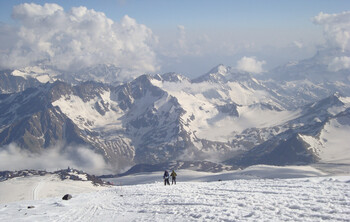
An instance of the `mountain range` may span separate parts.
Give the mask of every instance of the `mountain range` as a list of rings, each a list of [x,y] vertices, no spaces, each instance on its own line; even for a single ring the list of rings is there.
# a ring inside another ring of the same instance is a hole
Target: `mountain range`
[[[321,52],[312,58],[295,63],[279,67],[264,75],[255,75],[245,72],[241,72],[229,66],[219,65],[200,77],[192,79],[176,73],[149,75],[145,74],[126,82],[119,82],[117,77],[122,70],[111,65],[100,65],[72,73],[63,72],[40,66],[14,70],[4,70],[0,72],[0,148],[12,143],[29,152],[39,154],[60,144],[67,146],[84,146],[103,156],[116,172],[138,164],[160,164],[171,161],[206,161],[238,167],[259,164],[285,165],[290,164],[306,164],[318,162],[350,163],[350,149],[346,141],[350,131],[350,75],[348,70],[331,71],[321,62],[328,54]]]

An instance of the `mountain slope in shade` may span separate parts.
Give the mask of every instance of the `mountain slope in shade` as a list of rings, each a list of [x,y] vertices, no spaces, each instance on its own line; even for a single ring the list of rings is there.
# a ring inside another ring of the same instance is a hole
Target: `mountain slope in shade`
[[[319,133],[315,136],[311,136],[303,135],[303,140],[308,143],[317,155],[321,162],[328,163],[333,163],[350,164],[350,156],[349,152],[350,146],[346,141],[348,140],[350,129],[350,108],[347,108],[346,110],[329,119],[323,126]]]
[[[237,156],[225,162],[230,164],[239,165],[269,164],[278,165],[284,165],[293,163],[297,163],[301,164],[318,162],[350,164],[350,159],[348,154],[350,148],[345,141],[349,131],[349,117],[350,97],[341,97],[338,93],[318,102],[305,107],[303,114],[299,117],[287,123],[288,126],[294,126],[294,127],[266,141],[245,153]]]
[[[44,86],[37,88],[30,88],[20,93],[7,95],[1,98],[0,114],[1,126],[0,137],[1,145],[9,144],[14,142],[21,147],[28,149],[34,152],[40,152],[40,150],[55,144],[60,141],[66,141],[69,143],[73,142],[82,144],[83,140],[79,139],[79,133],[73,122],[58,109],[52,106],[50,93],[54,93]]]
[[[2,70],[4,71],[0,71],[0,93],[3,94],[8,93],[19,92],[31,87],[36,87],[40,85],[40,83],[37,79],[33,78],[24,78],[20,76],[13,75],[13,71],[11,70]]]

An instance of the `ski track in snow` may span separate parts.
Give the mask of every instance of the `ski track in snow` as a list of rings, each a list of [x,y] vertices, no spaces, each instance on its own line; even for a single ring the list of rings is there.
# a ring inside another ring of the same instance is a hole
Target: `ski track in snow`
[[[116,221],[350,221],[350,177],[346,177],[325,177],[294,179],[262,179],[240,180],[208,182],[180,182],[175,186],[165,186],[160,182],[149,184],[126,186],[119,186],[97,192],[77,194],[68,202],[57,198],[49,198],[42,200],[24,201],[0,205],[0,221]],[[26,209],[30,205],[36,206],[32,209]]]
[[[40,191],[44,188],[48,181],[53,179],[56,176],[51,176],[47,177],[38,177],[40,178],[38,182],[37,182],[33,188],[32,192],[33,196],[33,200],[37,200],[40,199]]]
[[[41,182],[40,180],[35,186],[32,191],[33,196],[33,200],[37,200],[38,193],[38,189],[39,185]]]

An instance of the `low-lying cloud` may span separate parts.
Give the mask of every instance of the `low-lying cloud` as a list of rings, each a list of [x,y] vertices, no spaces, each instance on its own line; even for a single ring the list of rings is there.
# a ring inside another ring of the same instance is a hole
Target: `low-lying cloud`
[[[329,14],[321,12],[316,16],[313,18],[313,22],[318,25],[321,25],[323,28],[324,35],[328,44],[328,47],[333,48],[339,48],[343,51],[348,50],[350,49],[349,40],[350,42],[350,11],[340,13],[336,14]]]
[[[41,5],[24,3],[16,6],[13,9],[12,17],[21,24],[18,29],[6,29],[11,32],[6,35],[11,36],[17,41],[10,41],[2,38],[1,41],[7,41],[7,46],[2,45],[0,57],[0,66],[3,68],[20,68],[39,64],[53,67],[62,70],[78,70],[84,67],[100,64],[112,64],[123,69],[129,73],[138,73],[153,72],[158,69],[157,59],[153,47],[157,43],[157,39],[149,28],[144,25],[136,23],[136,20],[126,15],[122,18],[120,22],[116,22],[108,18],[104,13],[82,7],[76,7],[66,12],[61,6],[55,4],[47,4]],[[5,29],[4,25],[1,29]]]
[[[344,56],[340,57],[336,57],[329,63],[328,68],[331,71],[337,72],[338,71],[346,69],[350,69],[350,57]]]
[[[69,165],[69,167],[86,171],[86,172],[99,175],[104,174],[112,173],[112,167],[106,163],[102,155],[96,153],[90,149],[82,146],[73,147],[71,146],[67,147],[59,146],[50,148],[45,150],[39,154],[35,153],[31,153],[27,150],[21,149],[14,144],[10,144],[0,149],[0,170],[11,170],[34,169],[38,169],[52,171],[59,169],[66,169]]]
[[[247,57],[245,56],[238,61],[237,60],[237,64],[236,68],[240,71],[249,72],[249,73],[258,74],[264,72],[262,66],[267,63],[264,61],[259,61],[254,57]]]

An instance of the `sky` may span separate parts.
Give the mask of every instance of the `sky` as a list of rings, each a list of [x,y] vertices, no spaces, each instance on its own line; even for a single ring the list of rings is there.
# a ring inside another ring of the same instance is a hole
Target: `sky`
[[[38,63],[53,66],[61,70],[76,70],[101,63],[113,64],[124,69],[125,76],[132,76],[136,73],[156,73],[177,72],[194,78],[205,73],[218,64],[223,64],[254,73],[261,73],[288,62],[311,57],[321,48],[330,46],[347,47],[347,42],[350,38],[348,12],[350,8],[350,1],[344,0],[247,0],[243,1],[229,0],[209,1],[205,0],[175,1],[153,0],[144,1],[138,0],[114,0],[93,1],[89,0],[59,1],[50,2],[38,1],[0,0],[0,68],[20,68]],[[339,58],[342,63],[349,61]]]

